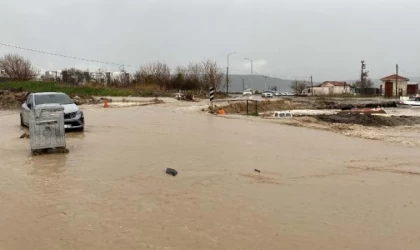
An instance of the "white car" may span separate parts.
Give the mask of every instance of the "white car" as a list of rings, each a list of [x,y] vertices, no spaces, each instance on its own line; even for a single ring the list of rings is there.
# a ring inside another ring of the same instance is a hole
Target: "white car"
[[[40,92],[38,93],[33,93],[29,95],[26,100],[22,105],[20,116],[20,122],[21,126],[28,126],[29,128],[30,111],[34,109],[37,105],[48,104],[58,104],[64,107],[64,123],[65,129],[73,129],[83,131],[85,122],[83,113],[80,109],[68,95],[64,93],[56,92]]]
[[[272,98],[274,96],[273,92],[269,91],[264,91],[261,96],[263,98]]]
[[[243,91],[243,96],[250,96],[251,95],[252,97],[253,94],[251,90],[247,90]]]

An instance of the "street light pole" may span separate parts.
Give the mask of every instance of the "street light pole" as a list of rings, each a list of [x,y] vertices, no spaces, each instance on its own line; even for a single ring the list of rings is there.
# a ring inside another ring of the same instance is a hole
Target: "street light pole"
[[[265,90],[269,90],[267,88],[267,76],[264,76],[265,80]]]
[[[250,61],[251,65],[251,81],[250,79],[251,83],[250,85],[252,86],[252,81],[253,67],[253,60],[248,58],[246,58],[244,59]]]
[[[398,96],[398,81],[399,67],[397,63],[396,66],[396,73],[395,84],[396,91],[395,93],[397,98]]]
[[[310,76],[311,88],[311,92],[312,96],[314,96],[313,89],[313,78],[314,77]]]
[[[226,96],[228,96],[229,90],[229,57],[232,55],[236,54],[236,52],[234,52],[227,55],[227,63],[226,78]]]
[[[248,58],[246,58],[244,59],[250,61],[251,65],[251,74],[253,74],[253,60]]]

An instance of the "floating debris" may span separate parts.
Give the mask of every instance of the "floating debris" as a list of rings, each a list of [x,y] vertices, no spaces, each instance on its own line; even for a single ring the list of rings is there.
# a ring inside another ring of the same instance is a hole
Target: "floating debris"
[[[175,169],[169,168],[166,169],[166,174],[173,175],[171,176],[176,176],[178,173]]]
[[[20,139],[28,138],[29,139],[30,138],[30,134],[26,132],[24,133],[20,136]]]

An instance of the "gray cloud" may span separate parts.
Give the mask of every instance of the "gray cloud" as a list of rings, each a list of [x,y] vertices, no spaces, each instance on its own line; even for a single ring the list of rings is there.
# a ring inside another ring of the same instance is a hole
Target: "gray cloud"
[[[420,2],[405,0],[397,2],[374,0],[363,1],[343,0],[284,1],[270,0],[146,0],[142,1],[80,0],[54,1],[50,0],[2,0],[0,8],[1,42],[64,54],[120,63],[139,65],[158,60],[166,62],[172,67],[207,58],[215,59],[225,68],[226,54],[233,52],[239,52],[230,58],[231,68],[241,70],[233,73],[249,72],[249,65],[244,61],[245,57],[254,59],[257,72],[286,76],[290,78],[313,75],[318,80],[344,80],[358,78],[360,60],[365,60],[373,78],[377,78],[393,73],[395,64],[399,62],[402,74],[409,76],[420,75],[419,68],[420,48],[418,31]],[[119,68],[44,55],[4,47],[0,47],[0,53],[18,52],[32,60],[36,65],[47,70],[70,66],[94,69],[99,67],[114,70]]]

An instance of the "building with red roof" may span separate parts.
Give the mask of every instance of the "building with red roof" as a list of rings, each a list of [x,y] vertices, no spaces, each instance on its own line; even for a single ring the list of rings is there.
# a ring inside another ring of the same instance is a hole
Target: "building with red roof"
[[[400,75],[393,74],[382,78],[381,80],[383,84],[381,85],[382,93],[385,97],[389,97],[406,96],[407,94],[407,88],[409,80],[409,79]]]

